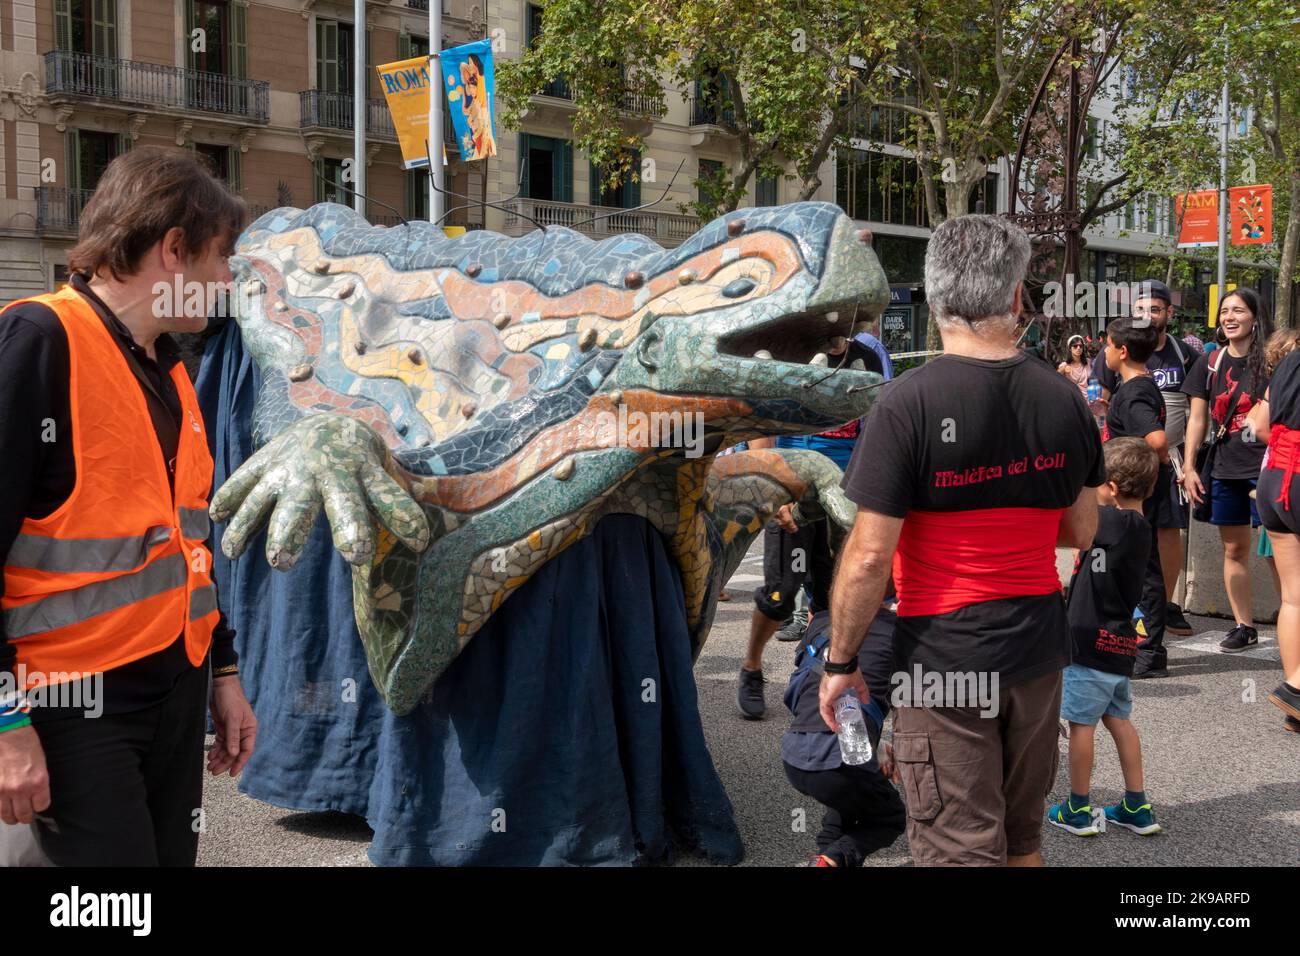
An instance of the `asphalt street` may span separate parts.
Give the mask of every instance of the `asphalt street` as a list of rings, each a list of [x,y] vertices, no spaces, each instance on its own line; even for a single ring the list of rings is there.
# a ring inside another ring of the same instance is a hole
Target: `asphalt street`
[[[1192,616],[1195,636],[1170,639],[1170,677],[1134,683],[1134,721],[1142,738],[1147,789],[1165,833],[1147,839],[1115,828],[1096,838],[1079,838],[1045,825],[1044,854],[1049,865],[1089,866],[1160,865],[1296,865],[1300,858],[1300,735],[1283,732],[1281,713],[1265,699],[1282,676],[1274,630],[1260,627],[1260,647],[1231,656],[1216,650],[1228,622]],[[789,786],[782,769],[778,747],[789,716],[780,699],[792,665],[794,645],[771,642],[765,656],[768,714],[762,722],[742,719],[736,705],[736,678],[748,633],[752,589],[761,582],[761,550],[750,553],[728,586],[733,600],[720,605],[711,636],[695,668],[701,713],[713,758],[731,801],[746,848],[745,866],[789,866],[805,861],[812,852],[822,809]],[[239,793],[230,777],[206,778],[204,827],[199,865],[365,866],[370,832],[364,821],[348,815],[292,812],[262,804]],[[1116,802],[1124,790],[1114,746],[1099,729],[1092,797],[1094,805]],[[905,837],[866,861],[873,866],[907,865],[910,861]],[[1054,799],[1068,794],[1067,767],[1062,758]],[[701,865],[699,860],[684,856],[677,865]]]

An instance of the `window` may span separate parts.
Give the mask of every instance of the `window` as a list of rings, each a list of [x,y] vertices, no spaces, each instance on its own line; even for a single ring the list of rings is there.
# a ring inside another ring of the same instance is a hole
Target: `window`
[[[697,186],[697,201],[701,204],[709,205],[718,203],[720,197],[714,195],[715,189],[714,185],[721,174],[724,164],[720,161],[705,159],[700,159]]]
[[[109,164],[125,151],[124,137],[119,134],[73,129],[69,129],[65,135],[66,186],[72,190],[93,190]]]
[[[54,0],[56,43],[57,49],[110,57],[117,56],[116,29],[116,0]]]
[[[1098,159],[1100,152],[1100,137],[1099,120],[1093,117],[1088,117],[1086,125],[1085,146],[1085,155],[1090,159]]]
[[[205,162],[214,174],[236,192],[242,188],[241,177],[241,154],[237,147],[198,143],[194,143],[194,150]]]
[[[315,162],[315,202],[332,202],[352,206],[352,195],[344,184],[342,160],[331,158],[321,158]]]
[[[185,36],[191,36],[194,29],[202,29],[204,38],[203,50],[195,50],[193,44],[185,43],[186,65],[197,74],[186,77],[186,95],[190,107],[196,109],[246,113],[249,107],[248,91],[242,84],[230,84],[224,77],[247,78],[247,7],[224,0],[190,0],[185,5]]]
[[[1124,207],[1124,228],[1127,230],[1132,230],[1136,228],[1137,214],[1137,199],[1131,199]]]
[[[428,220],[429,216],[428,193],[429,195],[428,176],[424,169],[413,169],[405,172],[406,216],[407,220]]]
[[[641,204],[641,193],[639,177],[641,163],[639,152],[634,152],[630,158],[629,169],[617,186],[610,186],[605,181],[606,177],[595,163],[590,165],[589,200],[592,205],[626,209],[631,209]]]
[[[776,177],[759,176],[756,181],[755,192],[755,206],[773,206],[778,204],[778,182]]]
[[[849,149],[837,153],[837,173],[836,180],[837,202],[852,218],[910,226],[924,226],[928,224],[918,166],[915,160],[909,157],[887,155],[874,151]]]
[[[572,142],[565,140],[521,132],[519,136],[520,161],[523,166],[522,196],[532,199],[573,202],[572,182],[573,172]]]
[[[1145,198],[1145,232],[1152,234],[1158,234],[1159,230],[1159,208],[1156,195],[1151,194],[1147,194]]]

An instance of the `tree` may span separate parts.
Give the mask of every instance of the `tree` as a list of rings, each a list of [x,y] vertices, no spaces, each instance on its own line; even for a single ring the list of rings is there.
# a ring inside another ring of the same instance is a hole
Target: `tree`
[[[889,2],[869,4],[860,0],[801,0],[792,4],[706,0],[630,2],[626,0],[552,0],[544,8],[542,34],[517,62],[501,64],[498,76],[504,123],[516,127],[530,97],[547,82],[563,76],[574,92],[574,141],[602,171],[609,185],[639,174],[628,160],[643,144],[635,125],[622,123],[616,92],[623,81],[659,84],[661,76],[693,95],[698,88],[709,121],[727,132],[734,147],[730,161],[718,172],[701,180],[703,200],[692,204],[704,219],[738,206],[754,176],[784,176],[787,163],[793,164],[801,198],[811,197],[821,185],[818,170],[834,146],[847,144],[847,133],[857,106],[849,90],[867,86],[886,58],[895,31]],[[865,65],[850,71],[851,57]]]

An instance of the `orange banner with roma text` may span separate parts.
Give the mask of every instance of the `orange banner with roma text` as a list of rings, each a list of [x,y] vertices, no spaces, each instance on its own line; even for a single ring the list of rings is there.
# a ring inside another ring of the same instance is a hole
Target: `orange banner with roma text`
[[[430,91],[429,57],[417,57],[376,67],[397,135],[405,169],[428,168],[427,149]],[[440,84],[437,92],[441,95]]]

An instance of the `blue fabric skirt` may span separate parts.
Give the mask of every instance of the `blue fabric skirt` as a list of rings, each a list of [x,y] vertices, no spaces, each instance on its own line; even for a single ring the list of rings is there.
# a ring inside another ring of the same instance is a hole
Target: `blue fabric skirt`
[[[680,579],[660,535],[640,517],[610,516],[509,598],[410,715],[394,716],[371,683],[353,616],[350,569],[333,551],[324,518],[318,521],[302,559],[290,573],[274,572],[265,561],[263,533],[235,563],[213,550],[221,606],[236,633],[242,680],[259,722],[257,748],[241,778],[240,790],[256,799],[289,809],[346,812],[363,816],[375,832],[369,856],[378,865],[519,865],[620,864],[667,861],[678,846],[724,864],[738,862],[744,854],[732,810],[706,747],[700,719]],[[198,385],[220,485],[252,452],[251,419],[260,377],[232,322],[208,343]]]

